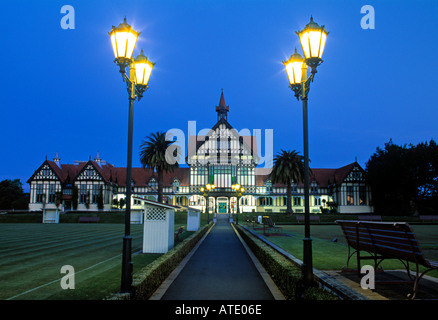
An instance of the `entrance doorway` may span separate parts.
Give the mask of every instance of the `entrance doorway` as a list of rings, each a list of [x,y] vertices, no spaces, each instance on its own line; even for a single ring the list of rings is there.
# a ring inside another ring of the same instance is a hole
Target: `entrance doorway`
[[[227,213],[228,211],[228,206],[227,202],[218,201],[218,213]]]

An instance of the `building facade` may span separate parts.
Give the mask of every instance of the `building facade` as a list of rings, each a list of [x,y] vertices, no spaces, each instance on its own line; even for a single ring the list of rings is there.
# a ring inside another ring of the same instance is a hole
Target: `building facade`
[[[241,135],[230,124],[227,119],[229,110],[222,92],[217,110],[217,122],[205,136],[190,136],[186,161],[189,167],[180,167],[169,173],[164,173],[164,201],[169,204],[194,207],[203,211],[207,209],[212,213],[237,213],[237,196],[231,185],[238,184],[246,189],[239,199],[239,212],[286,212],[286,185],[273,183],[269,177],[270,169],[257,167],[259,160],[256,137]],[[126,196],[126,168],[114,166],[101,159],[98,154],[94,160],[78,161],[73,164],[61,164],[58,155],[51,161],[46,159],[28,180],[30,187],[30,210],[41,210],[45,208],[58,208],[63,211],[76,210],[110,210]],[[335,208],[340,213],[373,213],[371,193],[365,181],[364,171],[356,161],[340,168],[330,169],[312,168],[310,187],[310,212],[316,214]],[[132,168],[132,182],[133,192],[132,207],[141,206],[139,198],[156,200],[158,196],[158,175],[150,169]],[[304,187],[302,183],[292,182],[292,208],[295,213],[304,213]],[[216,188],[205,196],[200,190],[207,184],[214,184]]]

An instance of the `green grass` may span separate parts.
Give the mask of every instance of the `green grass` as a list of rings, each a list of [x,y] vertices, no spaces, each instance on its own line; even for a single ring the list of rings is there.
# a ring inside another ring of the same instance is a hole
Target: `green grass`
[[[120,286],[122,241],[124,233],[124,224],[99,223],[79,224],[74,223],[56,224],[26,223],[2,223],[0,227],[0,299],[36,300],[59,299],[102,299],[118,291]],[[143,225],[131,225],[132,247],[132,257],[134,265],[134,273],[160,256],[160,254],[135,254],[142,249],[143,234]],[[75,271],[75,290],[65,290],[61,289],[61,278],[66,275],[60,272],[63,265],[72,265]],[[180,238],[182,240],[194,232],[184,232]],[[184,223],[177,223],[174,228],[178,227]]]
[[[348,254],[348,247],[341,229],[338,225],[312,225],[311,230],[313,261],[314,267],[320,270],[339,270],[346,265]],[[303,260],[303,247],[304,229],[303,225],[286,225],[281,227],[288,236],[267,236],[266,239],[287,251],[299,259]],[[420,245],[427,259],[438,261],[438,225],[413,225],[412,227],[420,243]],[[403,264],[397,260],[386,260],[381,264],[385,270],[404,269]],[[354,255],[350,262],[349,268],[357,268],[356,260]],[[428,275],[438,277],[438,270],[427,272]],[[333,238],[337,238],[338,242],[332,242]],[[263,230],[258,230],[257,233],[263,234]],[[411,264],[411,270],[415,270],[415,267]],[[366,262],[361,263],[366,264]]]

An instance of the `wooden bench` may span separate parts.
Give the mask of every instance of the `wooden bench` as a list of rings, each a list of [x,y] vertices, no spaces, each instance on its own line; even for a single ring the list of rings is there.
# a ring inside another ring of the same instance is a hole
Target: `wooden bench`
[[[317,222],[320,223],[320,216],[318,215],[310,215],[309,213],[309,221]],[[304,222],[305,220],[305,215],[296,215],[296,220],[299,224],[299,222]]]
[[[429,221],[431,222],[435,221],[438,221],[438,215],[420,215],[419,218],[423,221],[421,222],[425,222]]]
[[[382,221],[382,217],[379,215],[359,215],[358,218],[361,221]]]
[[[270,230],[282,232],[283,231],[281,227],[276,226],[272,221],[270,217],[266,216],[264,216],[262,218],[264,234],[265,232],[266,234],[266,230]]]
[[[100,217],[79,217],[78,223],[79,221],[79,223],[84,222],[94,222],[98,223],[100,221]]]
[[[184,226],[180,226],[176,232],[175,230],[175,241],[179,241],[179,235],[183,233],[184,229]]]
[[[399,259],[404,265],[411,281],[403,281],[414,283],[413,294],[408,294],[408,298],[414,299],[418,288],[418,282],[427,272],[438,268],[438,262],[433,261],[426,259],[421,249],[418,241],[412,229],[408,223],[400,222],[375,222],[365,221],[337,220],[336,223],[340,225],[347,241],[348,246],[347,271],[350,258],[356,253],[357,259],[357,272],[360,277],[360,264],[361,260],[370,259],[374,260],[374,270],[376,270],[381,262],[386,259]],[[415,263],[416,269],[415,279],[411,276],[409,268],[409,262]],[[419,268],[420,265],[427,269],[420,274]],[[361,255],[361,251],[368,252],[368,256]],[[349,250],[353,248],[353,253]]]

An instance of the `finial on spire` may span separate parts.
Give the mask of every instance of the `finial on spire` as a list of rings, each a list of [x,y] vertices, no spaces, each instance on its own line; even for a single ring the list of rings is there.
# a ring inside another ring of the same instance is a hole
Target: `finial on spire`
[[[220,105],[216,106],[216,111],[218,114],[218,121],[223,118],[223,119],[227,120],[227,113],[229,110],[229,106],[226,105],[225,102],[223,91],[223,88],[221,88],[221,95],[220,99],[219,104]]]

